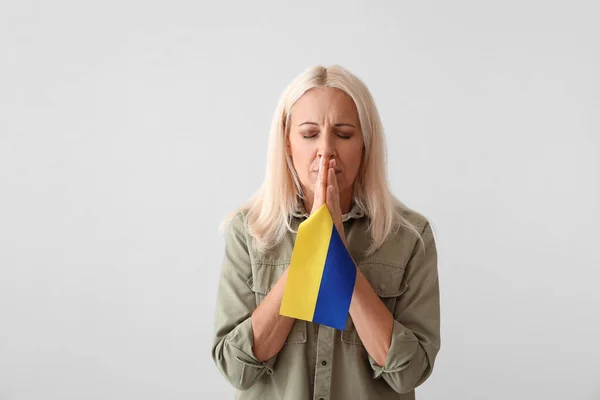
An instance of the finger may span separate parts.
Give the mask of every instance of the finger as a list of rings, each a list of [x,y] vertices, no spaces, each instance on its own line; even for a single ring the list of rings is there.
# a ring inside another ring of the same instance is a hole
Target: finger
[[[327,206],[330,211],[335,226],[343,241],[345,241],[345,235],[339,201],[339,195],[333,185],[329,185],[327,191]]]
[[[339,194],[339,188],[337,180],[337,176],[335,172],[336,163],[337,163],[335,159],[333,159],[332,162],[332,168],[334,171],[334,172],[331,179],[329,181],[328,179],[328,184],[332,185],[338,192]]]
[[[322,200],[325,201],[326,195],[326,191],[328,179],[327,171],[328,171],[326,164],[327,160],[323,157],[320,162],[320,176],[319,195]]]
[[[334,168],[330,166],[328,170],[328,188],[330,187],[333,189],[335,189],[334,180],[335,182],[335,170]]]
[[[339,203],[339,188],[337,179],[337,175],[335,172],[336,160],[335,162],[335,158],[332,162],[332,167],[330,168],[332,172],[328,180],[328,185],[330,185],[333,187],[335,196],[337,201],[338,206],[339,207],[341,212],[341,206]]]
[[[327,158],[326,157],[322,157],[321,161],[322,175],[325,183],[327,183],[327,176],[328,164],[329,162]]]
[[[313,211],[315,211],[319,208],[326,202],[327,180],[327,169],[325,166],[326,159],[322,157],[319,162],[319,171],[315,188],[313,203]]]
[[[328,187],[327,200],[328,206],[333,214],[334,218],[341,218],[341,208],[339,202],[339,193],[337,188],[335,184],[334,185],[335,179],[335,170],[332,166],[330,169],[329,167],[328,182]]]
[[[327,190],[327,198],[326,202],[334,220],[337,220],[338,214],[340,213],[339,209],[339,205],[337,201],[337,197],[335,192],[335,188],[331,185],[328,185]]]

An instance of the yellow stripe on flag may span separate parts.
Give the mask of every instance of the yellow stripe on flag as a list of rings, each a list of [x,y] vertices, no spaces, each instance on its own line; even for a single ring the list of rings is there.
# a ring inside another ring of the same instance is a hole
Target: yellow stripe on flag
[[[313,317],[330,242],[333,225],[333,221],[325,203],[309,218],[300,224],[291,258],[286,284],[279,314],[295,318],[311,321]]]

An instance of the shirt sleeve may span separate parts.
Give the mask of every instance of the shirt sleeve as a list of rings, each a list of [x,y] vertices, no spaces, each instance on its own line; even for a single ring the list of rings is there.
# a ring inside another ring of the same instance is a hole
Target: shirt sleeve
[[[214,336],[212,350],[212,357],[218,368],[228,381],[238,390],[247,390],[265,373],[272,374],[277,355],[264,362],[259,360],[253,352],[254,339],[251,321],[251,315],[256,307],[256,302],[254,293],[246,283],[252,275],[250,257],[248,252],[246,231],[244,227],[245,221],[242,213],[238,213],[232,220],[226,235],[224,261],[222,266],[218,289],[217,303],[214,322]]]
[[[424,382],[431,374],[434,366],[434,362],[441,345],[440,330],[440,302],[436,244],[430,224],[427,221],[421,234],[424,246],[417,240],[411,257],[407,265],[405,273],[407,288],[405,292],[399,297],[393,314],[394,320],[390,347],[383,366],[379,365],[369,354],[368,358],[376,379],[382,377],[397,393],[408,393]]]

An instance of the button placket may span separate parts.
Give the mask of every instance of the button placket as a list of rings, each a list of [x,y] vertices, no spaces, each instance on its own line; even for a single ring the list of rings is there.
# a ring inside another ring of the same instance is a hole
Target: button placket
[[[315,367],[314,399],[330,399],[331,379],[331,374],[335,329],[327,326],[320,325],[319,328],[317,344],[317,364]]]

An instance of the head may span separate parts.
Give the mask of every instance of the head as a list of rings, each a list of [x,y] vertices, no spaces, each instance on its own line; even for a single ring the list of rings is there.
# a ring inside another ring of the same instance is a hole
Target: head
[[[336,159],[335,171],[339,189],[342,209],[349,208],[352,197],[353,185],[355,181],[363,158],[364,144],[360,122],[356,105],[350,96],[340,89],[323,86],[309,89],[297,100],[291,109],[286,137],[286,157],[291,160],[293,168],[290,172],[295,175],[301,190],[300,194],[310,205],[314,195],[314,191],[321,159]]]
[[[341,200],[356,201],[366,212],[369,195],[385,194],[388,190],[385,166],[385,153],[381,123],[371,94],[362,81],[344,68],[335,65],[329,67],[317,66],[309,68],[294,79],[283,92],[272,123],[267,166],[267,182],[272,182],[280,188],[278,195],[289,200],[288,210],[296,207],[297,198],[308,202],[312,201],[320,157],[336,158],[338,169],[337,176]],[[373,190],[367,191],[369,185]]]

